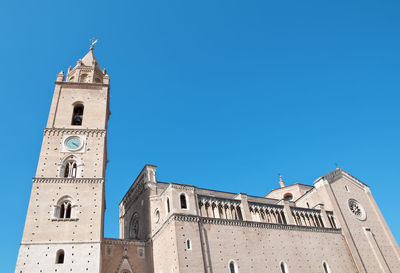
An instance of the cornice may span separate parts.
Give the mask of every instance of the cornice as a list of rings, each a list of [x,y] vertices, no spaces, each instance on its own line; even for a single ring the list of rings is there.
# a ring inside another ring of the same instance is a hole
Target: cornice
[[[170,183],[170,187],[171,187],[175,189],[186,190],[193,191],[196,189],[194,188],[196,187],[187,185],[172,183]]]
[[[256,228],[270,229],[283,230],[293,230],[298,231],[315,232],[332,233],[341,234],[341,229],[326,228],[318,227],[303,226],[268,223],[248,221],[238,220],[234,220],[214,218],[202,217],[196,215],[176,214],[172,214],[163,224],[161,227],[152,237],[153,241],[160,233],[169,223],[173,221],[194,222],[199,222],[205,224],[218,225],[247,227]]]
[[[338,168],[333,171],[317,179],[314,183],[315,184],[322,180],[323,181],[324,180],[328,182],[328,183],[332,183],[341,178],[344,177],[348,179],[363,189],[368,188],[368,185],[364,183],[358,179],[347,172],[340,168]]]
[[[104,238],[104,239],[102,242],[102,243],[110,245],[129,245],[140,246],[144,247],[148,246],[148,242],[141,241],[137,240],[119,239],[109,238]]]
[[[44,131],[44,135],[47,136],[59,136],[65,134],[84,134],[88,136],[92,136],[101,137],[105,136],[108,132],[104,129],[88,129],[70,128],[45,128]]]
[[[102,178],[34,178],[32,179],[33,183],[73,183],[71,184],[78,183],[92,183],[90,184],[99,183],[104,183],[104,179]]]
[[[81,89],[96,89],[100,90],[102,88],[100,87],[105,87],[109,88],[109,84],[99,83],[91,83],[73,82],[65,82],[57,81],[54,83],[62,86],[65,88],[77,88],[77,87]]]

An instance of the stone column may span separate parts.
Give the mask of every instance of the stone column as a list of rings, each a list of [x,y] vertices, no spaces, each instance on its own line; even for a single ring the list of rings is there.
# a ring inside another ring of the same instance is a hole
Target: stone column
[[[290,225],[296,225],[296,223],[291,211],[290,204],[289,206],[289,201],[285,200],[284,199],[283,204],[284,208],[283,209],[287,224]]]
[[[248,202],[248,198],[246,194],[244,193],[239,193],[236,198],[237,199],[241,201],[241,205],[240,206],[242,216],[244,221],[251,221],[252,219],[252,218],[249,207]]]

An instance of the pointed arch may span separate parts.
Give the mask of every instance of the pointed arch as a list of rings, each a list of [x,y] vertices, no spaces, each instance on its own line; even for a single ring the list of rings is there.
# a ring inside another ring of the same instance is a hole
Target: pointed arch
[[[128,259],[128,256],[124,255],[121,260],[119,264],[115,273],[134,273],[133,267],[132,266]]]
[[[130,221],[129,228],[129,239],[138,239],[139,235],[139,227],[140,229],[139,222],[139,217],[137,213],[135,212],[132,217]]]
[[[82,162],[74,155],[70,154],[66,156],[65,156],[63,160],[61,162],[59,170],[59,177],[64,178],[79,178],[81,175],[81,167],[83,166]]]
[[[76,219],[77,211],[77,205],[74,204],[73,201],[72,197],[66,195],[62,197],[61,197],[54,206],[54,208],[53,217],[59,219]]]

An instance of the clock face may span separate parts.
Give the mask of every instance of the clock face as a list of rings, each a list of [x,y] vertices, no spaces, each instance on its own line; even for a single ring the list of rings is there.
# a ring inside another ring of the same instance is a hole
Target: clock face
[[[65,142],[65,146],[66,146],[68,150],[77,150],[82,147],[82,143],[79,137],[68,137]]]

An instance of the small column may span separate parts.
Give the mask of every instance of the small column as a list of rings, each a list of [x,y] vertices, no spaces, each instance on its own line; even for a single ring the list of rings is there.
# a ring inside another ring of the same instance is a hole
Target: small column
[[[219,209],[219,203],[217,202],[215,202],[215,209],[214,214],[215,212],[215,218],[223,218],[220,216]]]

